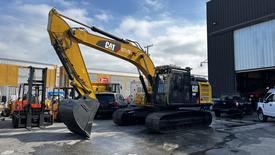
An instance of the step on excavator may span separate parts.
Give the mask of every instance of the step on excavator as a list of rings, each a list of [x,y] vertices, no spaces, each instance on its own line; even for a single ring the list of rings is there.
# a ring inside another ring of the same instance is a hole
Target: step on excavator
[[[184,68],[168,65],[156,67],[147,53],[143,50],[138,42],[127,39],[123,39],[102,30],[96,27],[87,25],[66,16],[60,13],[53,8],[49,13],[48,26],[48,32],[53,46],[69,77],[71,84],[81,96],[78,100],[70,99],[66,100],[60,104],[59,109],[60,117],[69,130],[84,137],[89,138],[90,136],[93,120],[99,106],[99,102],[96,98],[88,72],[79,47],[79,43],[85,45],[129,62],[137,67],[138,72],[145,95],[145,99],[143,105],[131,106],[127,108],[118,110],[113,114],[113,120],[116,125],[126,125],[144,123],[147,128],[153,131],[160,132],[168,132],[176,130],[180,130],[191,125],[200,125],[209,126],[213,120],[210,112],[199,109],[203,109],[199,107],[211,105],[211,103],[198,104],[192,100],[192,90],[190,68]],[[70,27],[66,21],[74,22],[82,27]],[[87,28],[94,33],[88,32]]]

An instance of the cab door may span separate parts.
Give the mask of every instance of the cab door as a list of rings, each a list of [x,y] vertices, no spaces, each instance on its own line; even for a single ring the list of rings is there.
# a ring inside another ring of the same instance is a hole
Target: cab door
[[[270,108],[270,116],[275,117],[275,96],[273,93],[272,98],[272,100],[268,103]]]
[[[272,94],[268,96],[265,100],[263,106],[265,116],[266,115],[270,116],[274,116],[275,114],[274,109],[275,111],[275,103],[274,96],[275,98],[274,94]]]

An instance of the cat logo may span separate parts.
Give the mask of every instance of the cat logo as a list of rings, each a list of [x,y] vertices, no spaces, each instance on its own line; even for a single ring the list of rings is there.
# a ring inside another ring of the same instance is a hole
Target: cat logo
[[[107,41],[105,43],[105,48],[108,48],[114,51],[116,45]]]
[[[105,48],[114,52],[115,52],[119,51],[121,47],[119,43],[109,42],[111,41],[100,40],[102,41],[99,41],[95,44],[103,48]]]

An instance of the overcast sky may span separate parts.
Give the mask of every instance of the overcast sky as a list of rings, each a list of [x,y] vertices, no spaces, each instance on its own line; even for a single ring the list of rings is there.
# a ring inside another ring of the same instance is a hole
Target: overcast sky
[[[47,20],[49,10],[54,7],[65,15],[71,17],[87,24],[96,26],[120,37],[138,41],[143,46],[150,44],[155,44],[150,50],[151,57],[156,65],[172,64],[184,67],[189,66],[193,68],[192,73],[196,74],[207,75],[207,64],[200,68],[200,62],[207,58],[207,53],[206,22],[205,0],[112,0],[108,1],[100,0],[75,1],[55,0],[10,0],[1,2],[0,13],[0,50],[2,58],[10,58],[60,64],[60,63],[51,45],[47,31]],[[86,63],[89,68],[129,72],[136,72],[136,68],[132,64],[87,47],[81,45],[81,49]]]

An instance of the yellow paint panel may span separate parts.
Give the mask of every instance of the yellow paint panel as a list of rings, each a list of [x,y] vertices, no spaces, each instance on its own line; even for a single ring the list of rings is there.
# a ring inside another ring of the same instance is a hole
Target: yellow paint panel
[[[7,70],[7,76],[8,74],[7,79],[7,85],[12,86],[17,86],[18,84],[18,73],[19,71],[18,66],[14,65],[8,65]]]
[[[70,82],[67,74],[64,67],[62,66],[60,67],[59,80],[59,86],[62,87],[66,87],[71,86],[69,84]]]
[[[0,86],[17,86],[18,84],[18,66],[14,65],[6,64],[0,64]]]
[[[54,69],[48,69],[47,74],[47,87],[55,87],[56,77],[56,70]]]
[[[212,90],[211,85],[207,82],[199,82],[199,86],[200,98],[200,103],[203,104],[212,103]]]
[[[6,82],[7,70],[7,65],[3,64],[0,64],[0,86],[6,86]]]
[[[104,92],[108,91],[107,86],[107,84],[102,83],[92,82],[92,87],[95,92]]]

